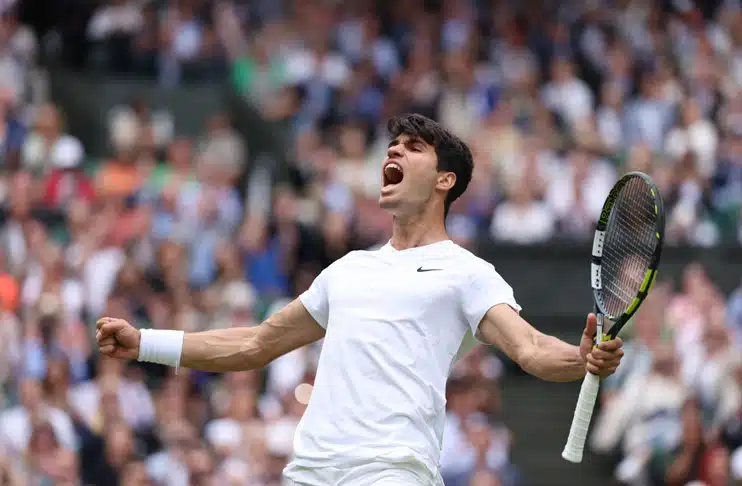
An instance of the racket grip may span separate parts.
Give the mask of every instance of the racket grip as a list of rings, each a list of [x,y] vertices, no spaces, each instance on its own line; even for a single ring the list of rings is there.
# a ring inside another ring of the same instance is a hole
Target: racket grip
[[[587,373],[583,381],[577,403],[567,442],[563,451],[562,456],[565,460],[575,463],[580,463],[582,460],[587,434],[599,389],[600,379],[597,375]]]

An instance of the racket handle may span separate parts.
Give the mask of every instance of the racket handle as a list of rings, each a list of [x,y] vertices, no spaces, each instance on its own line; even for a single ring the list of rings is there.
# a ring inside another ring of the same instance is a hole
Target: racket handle
[[[575,463],[581,463],[587,434],[599,389],[600,377],[587,372],[582,384],[567,442],[563,451],[562,456],[565,460]]]

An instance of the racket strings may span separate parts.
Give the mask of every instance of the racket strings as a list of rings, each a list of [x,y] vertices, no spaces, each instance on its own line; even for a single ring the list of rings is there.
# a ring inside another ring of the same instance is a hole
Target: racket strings
[[[619,191],[608,221],[603,251],[601,276],[602,290],[599,294],[604,311],[609,315],[618,316],[628,308],[638,293],[658,242],[655,232],[657,217],[654,198],[650,193],[647,185],[641,178],[633,178]]]

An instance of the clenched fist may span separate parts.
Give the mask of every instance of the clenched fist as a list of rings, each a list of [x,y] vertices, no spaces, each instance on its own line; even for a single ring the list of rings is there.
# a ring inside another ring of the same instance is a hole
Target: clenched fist
[[[101,354],[114,358],[123,359],[135,360],[139,357],[140,337],[140,331],[136,329],[123,319],[105,317],[98,320],[96,324],[97,329],[96,333],[96,337]]]

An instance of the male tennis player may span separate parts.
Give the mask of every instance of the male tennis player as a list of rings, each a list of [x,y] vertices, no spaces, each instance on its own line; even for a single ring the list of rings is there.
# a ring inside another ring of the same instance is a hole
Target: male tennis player
[[[312,396],[296,433],[293,459],[283,472],[287,486],[426,486],[443,484],[438,471],[445,410],[445,385],[455,358],[472,347],[474,334],[482,342],[497,346],[526,371],[544,380],[567,381],[582,379],[587,371],[604,377],[614,372],[623,354],[620,339],[602,343],[599,349],[592,349],[597,319],[589,314],[579,348],[543,334],[522,319],[511,288],[491,265],[450,241],[443,221],[450,205],[465,191],[473,173],[472,153],[462,141],[435,122],[418,114],[394,118],[387,124],[391,140],[381,174],[383,181],[379,203],[393,214],[393,238],[378,251],[353,251],[321,272],[307,291],[259,326],[192,333],[163,330],[137,330],[122,319],[104,317],[97,322],[97,337],[102,355],[216,372],[227,372],[259,368],[287,352],[324,338]]]

